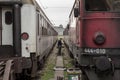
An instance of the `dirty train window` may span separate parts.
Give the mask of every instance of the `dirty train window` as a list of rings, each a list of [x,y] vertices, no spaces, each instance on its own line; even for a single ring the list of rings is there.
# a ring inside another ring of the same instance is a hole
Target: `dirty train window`
[[[98,0],[100,1],[96,0],[85,0],[85,9],[88,11],[120,11],[120,0]]]
[[[6,12],[5,13],[5,22],[8,26],[9,25],[12,23],[12,18],[13,20],[12,16],[12,12],[8,11]]]

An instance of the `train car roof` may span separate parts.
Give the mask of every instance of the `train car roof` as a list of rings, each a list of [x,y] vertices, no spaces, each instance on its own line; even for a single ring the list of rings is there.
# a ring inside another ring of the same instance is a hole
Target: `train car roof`
[[[37,1],[33,0],[22,0],[22,2],[23,4],[28,3],[26,4],[31,4],[35,5],[37,11],[41,13],[42,15],[51,26],[53,26],[53,25],[49,19],[46,15],[45,13],[40,6]]]
[[[42,13],[46,19],[49,23],[51,25],[53,25],[45,13],[37,2],[35,0],[35,4],[38,11],[39,9],[41,13],[42,11]]]
[[[7,5],[8,7],[8,5],[21,4],[31,4],[35,5],[36,9],[42,13],[44,15],[42,15],[52,27],[53,25],[49,19],[44,12],[40,6],[37,2],[36,0],[0,0],[0,5]]]
[[[39,4],[35,1],[34,4],[35,4],[38,11],[40,10],[40,12],[44,15],[45,19],[46,17],[47,23],[48,21],[51,26],[51,30],[52,29],[56,32],[57,32],[53,27],[53,25],[47,16],[42,9]]]

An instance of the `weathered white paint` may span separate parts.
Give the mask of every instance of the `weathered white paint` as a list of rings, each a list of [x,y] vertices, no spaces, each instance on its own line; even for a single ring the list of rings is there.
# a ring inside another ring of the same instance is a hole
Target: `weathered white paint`
[[[24,4],[21,9],[21,32],[24,33],[22,32],[27,32],[29,35],[29,39],[27,40],[22,40],[22,56],[25,57],[30,57],[30,53],[35,52],[36,52],[36,9],[33,5],[29,4]],[[28,50],[26,50],[26,47],[28,47]]]

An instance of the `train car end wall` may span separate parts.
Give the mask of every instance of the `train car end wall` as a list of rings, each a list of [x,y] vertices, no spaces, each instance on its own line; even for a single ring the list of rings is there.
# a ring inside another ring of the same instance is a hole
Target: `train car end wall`
[[[21,13],[21,24],[22,30],[21,28],[22,32],[21,30],[22,33],[27,33],[29,36],[30,37],[26,40],[22,40],[22,56],[25,57],[30,57],[30,53],[32,53],[36,52],[36,9],[33,5],[29,4],[25,4],[22,6]]]

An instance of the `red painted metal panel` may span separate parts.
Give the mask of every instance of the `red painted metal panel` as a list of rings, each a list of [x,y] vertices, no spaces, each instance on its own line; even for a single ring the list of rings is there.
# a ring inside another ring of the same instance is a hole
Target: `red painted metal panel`
[[[81,41],[82,45],[80,43],[80,46],[85,47],[101,48],[120,48],[120,16],[119,16],[120,14],[116,13],[104,12],[94,13],[96,12],[89,12],[85,14],[83,14],[85,15],[80,18],[80,30],[81,34],[80,32],[81,39],[80,39],[82,42]],[[106,39],[105,43],[101,45],[99,45],[95,44],[93,39],[95,35],[97,32],[101,32],[105,35]]]

